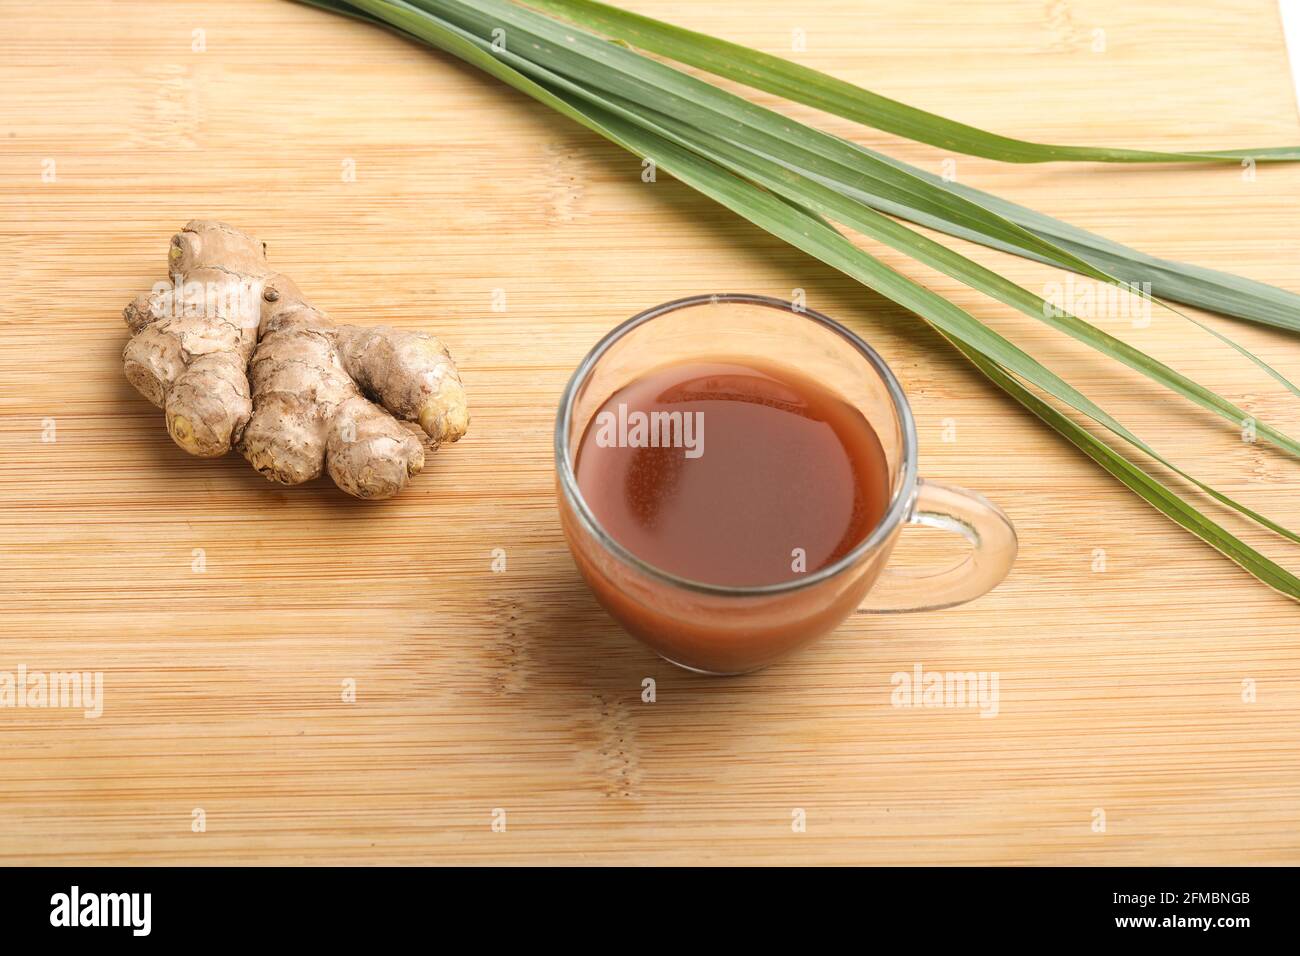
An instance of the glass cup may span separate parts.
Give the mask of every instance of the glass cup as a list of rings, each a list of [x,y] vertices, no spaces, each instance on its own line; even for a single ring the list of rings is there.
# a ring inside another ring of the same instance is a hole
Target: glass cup
[[[683,298],[642,312],[611,331],[588,353],[568,383],[559,408],[555,434],[558,503],[563,529],[578,568],[599,601],[625,629],[671,663],[698,672],[717,675],[740,674],[761,668],[835,629],[850,613],[881,613],[938,609],[965,603],[989,591],[1006,577],[1017,553],[1017,537],[1008,516],[978,493],[918,478],[916,426],[906,399],[890,368],[860,337],[824,315],[772,298],[741,293]],[[892,496],[881,522],[859,545],[834,563],[790,582],[755,586],[721,586],[681,578],[642,561],[603,529],[582,497],[575,475],[575,453],[591,419],[615,391],[658,368],[696,360],[723,358],[789,366],[824,385],[860,410],[875,430],[886,454]],[[947,568],[892,570],[885,567],[901,530],[910,523],[961,534],[972,547],[965,559]]]

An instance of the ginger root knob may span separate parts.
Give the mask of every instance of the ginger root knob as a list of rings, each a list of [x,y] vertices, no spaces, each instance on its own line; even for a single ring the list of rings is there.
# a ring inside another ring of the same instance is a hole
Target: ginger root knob
[[[310,304],[289,278],[269,270],[262,242],[222,222],[195,220],[172,238],[167,255],[170,281],[137,298],[123,311],[131,336],[123,353],[126,377],[145,398],[164,409],[168,431],[177,445],[195,456],[216,457],[236,447],[257,470],[273,481],[295,485],[327,472],[339,488],[360,498],[388,498],[424,467],[425,448],[414,425],[423,430],[431,447],[462,438],[470,422],[464,390],[448,349],[431,334],[387,327],[339,326]]]

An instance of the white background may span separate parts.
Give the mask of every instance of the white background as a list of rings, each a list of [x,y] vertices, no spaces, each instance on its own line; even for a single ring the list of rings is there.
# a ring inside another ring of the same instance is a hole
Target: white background
[[[1300,0],[1279,0],[1282,18],[1287,44],[1293,81],[1297,94],[1300,99]]]

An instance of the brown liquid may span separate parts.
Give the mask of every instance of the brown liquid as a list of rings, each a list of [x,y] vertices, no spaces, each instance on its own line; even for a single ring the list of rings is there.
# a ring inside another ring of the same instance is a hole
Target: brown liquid
[[[815,381],[786,368],[722,359],[672,365],[645,375],[610,396],[593,417],[580,443],[575,464],[578,486],[600,525],[625,548],[652,566],[690,580],[717,585],[750,586],[792,581],[837,561],[865,539],[878,524],[889,504],[889,477],[885,454],[875,431],[858,410]],[[680,413],[674,417],[650,418],[650,413]]]

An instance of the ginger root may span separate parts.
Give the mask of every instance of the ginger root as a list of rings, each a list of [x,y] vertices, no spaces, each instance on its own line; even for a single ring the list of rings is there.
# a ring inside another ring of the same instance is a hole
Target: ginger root
[[[308,303],[292,280],[269,269],[263,243],[222,222],[195,220],[172,238],[169,253],[169,281],[136,298],[123,312],[132,336],[124,349],[124,374],[143,396],[164,410],[168,431],[180,448],[200,457],[216,457],[236,447],[260,474],[287,485],[305,482],[327,471],[340,489],[360,498],[388,498],[423,468],[425,453],[415,422],[434,446],[459,440],[468,427],[468,412],[461,380],[446,347],[433,335],[391,328],[337,325]]]

